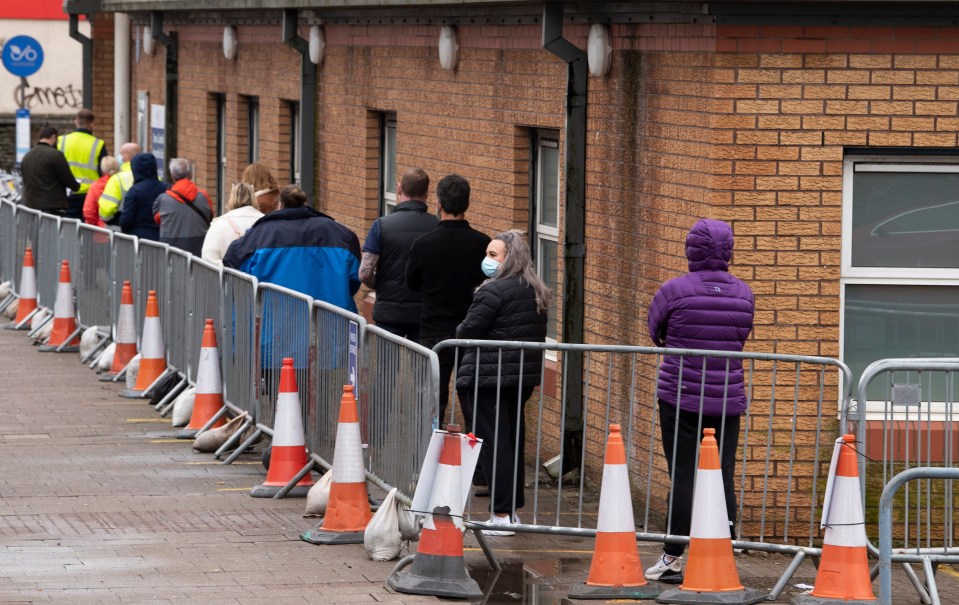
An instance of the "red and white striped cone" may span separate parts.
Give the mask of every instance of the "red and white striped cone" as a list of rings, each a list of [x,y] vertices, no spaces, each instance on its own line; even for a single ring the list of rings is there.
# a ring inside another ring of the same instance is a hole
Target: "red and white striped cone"
[[[656,600],[661,603],[702,604],[706,603],[748,605],[766,600],[768,594],[755,589],[745,588],[740,582],[734,556],[729,528],[719,452],[714,428],[705,428],[694,486],[693,508],[690,529],[689,555],[683,583],[679,587],[664,591]]]
[[[101,374],[101,380],[113,380],[126,366],[137,353],[135,317],[132,288],[130,281],[126,280],[123,284],[116,329],[115,351],[110,371],[105,373]]]
[[[426,515],[417,551],[411,562],[409,571],[403,571],[409,559],[402,560],[393,570],[387,581],[388,586],[401,593],[431,595],[458,598],[478,598],[483,596],[483,592],[468,573],[463,555],[463,538],[464,526],[462,520],[464,505],[462,496],[461,469],[461,438],[459,434],[460,426],[448,425],[430,495],[428,509],[432,513]]]
[[[284,357],[281,373],[276,405],[269,469],[264,483],[251,489],[250,496],[260,498],[272,498],[294,478],[308,463],[302,417],[293,359]],[[286,497],[305,497],[314,483],[308,472],[286,495]]]
[[[329,501],[322,523],[314,530],[301,533],[301,539],[314,544],[341,544],[362,543],[365,529],[372,516],[367,489],[361,435],[357,407],[352,385],[344,385],[335,444]]]
[[[6,329],[25,329],[29,327],[29,320],[38,308],[37,301],[37,285],[34,259],[31,247],[27,246],[24,252],[20,283],[18,294],[17,313],[13,322],[6,325]]]
[[[213,319],[206,319],[202,340],[198,364],[194,404],[190,421],[185,429],[177,433],[176,437],[184,439],[194,439],[199,431],[223,408],[223,384],[221,375],[215,328]],[[226,424],[222,413],[219,419],[208,428],[214,428]]]
[[[606,450],[593,558],[586,583],[575,586],[569,593],[569,597],[575,599],[655,599],[661,592],[660,588],[652,585],[645,579],[637,544],[625,449],[619,424],[611,424]]]
[[[71,275],[68,261],[64,259],[61,263],[58,287],[54,307],[53,323],[50,335],[45,345],[38,348],[42,352],[79,352],[80,332],[76,319]]]
[[[164,374],[167,368],[162,330],[159,314],[159,306],[155,290],[150,290],[148,294],[142,334],[140,356],[140,363],[136,381],[133,389],[120,391],[119,396],[127,398],[142,398],[153,383]]]
[[[855,436],[846,434],[837,445],[838,458],[832,482],[830,504],[824,515],[825,532],[821,557],[813,590],[810,594],[797,596],[790,601],[795,605],[823,605],[837,603],[848,605],[861,605],[877,603],[873,592],[867,550],[867,539],[861,497]]]

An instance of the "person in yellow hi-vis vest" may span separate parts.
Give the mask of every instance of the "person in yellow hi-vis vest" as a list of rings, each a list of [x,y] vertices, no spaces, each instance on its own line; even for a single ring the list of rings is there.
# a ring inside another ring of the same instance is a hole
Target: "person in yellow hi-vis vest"
[[[68,196],[68,209],[65,213],[65,217],[82,219],[82,209],[86,194],[91,184],[100,177],[100,162],[108,153],[105,142],[91,134],[95,118],[94,114],[90,109],[84,108],[77,113],[74,122],[76,128],[73,132],[60,136],[57,141],[57,147],[64,155],[75,178],[80,184],[80,189]]]
[[[124,195],[135,182],[130,163],[133,157],[140,152],[140,146],[132,141],[121,145],[120,151],[121,163],[120,170],[109,179],[98,201],[100,219],[109,227],[118,229],[118,214]]]

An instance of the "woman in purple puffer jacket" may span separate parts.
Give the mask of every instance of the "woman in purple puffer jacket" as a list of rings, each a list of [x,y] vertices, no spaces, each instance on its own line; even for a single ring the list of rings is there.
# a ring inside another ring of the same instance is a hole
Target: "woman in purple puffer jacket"
[[[721,464],[729,522],[734,523],[737,508],[733,484],[740,418],[747,406],[741,360],[710,358],[696,357],[664,356],[659,372],[657,392],[663,448],[672,478],[672,504],[668,534],[689,535],[695,471],[695,455],[703,428],[716,428],[716,440],[721,446]],[[689,273],[662,284],[651,303],[648,316],[648,332],[657,347],[741,351],[753,325],[754,297],[749,285],[727,272],[733,248],[733,232],[728,223],[705,218],[694,225],[685,239]],[[646,570],[647,579],[676,583],[681,582],[683,545],[666,544],[662,555],[654,566]]]

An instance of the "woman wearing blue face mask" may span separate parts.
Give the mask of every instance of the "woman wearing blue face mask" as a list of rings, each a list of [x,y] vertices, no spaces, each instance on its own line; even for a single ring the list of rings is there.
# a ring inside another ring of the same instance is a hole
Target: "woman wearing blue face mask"
[[[541,351],[510,349],[481,349],[467,348],[462,351],[456,382],[459,398],[474,410],[474,434],[485,441],[478,461],[490,483],[492,524],[520,523],[515,511],[523,506],[525,474],[523,448],[525,441],[525,404],[541,381],[543,355]],[[488,279],[478,288],[466,317],[456,330],[456,338],[532,342],[544,342],[547,331],[547,313],[552,293],[537,275],[522,231],[512,230],[495,236],[487,248],[487,255],[481,266]],[[493,535],[513,535],[509,530],[486,531]]]

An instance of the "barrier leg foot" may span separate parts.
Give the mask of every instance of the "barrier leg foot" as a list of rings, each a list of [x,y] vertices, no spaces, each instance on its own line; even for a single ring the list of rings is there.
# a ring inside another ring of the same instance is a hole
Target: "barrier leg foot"
[[[191,440],[195,439],[200,430],[197,429],[185,429],[176,433],[175,436],[176,439],[187,439]]]
[[[747,588],[735,591],[717,592],[700,592],[684,590],[678,588],[674,588],[663,592],[656,599],[656,603],[687,604],[691,605],[702,604],[731,605],[752,605],[766,600],[768,593],[759,590]]]
[[[104,372],[99,374],[98,375],[98,380],[102,382],[110,382],[114,380],[117,374],[113,374],[109,372]]]
[[[795,597],[790,601],[792,605],[829,605],[837,603],[836,599],[830,599],[812,596],[811,594],[803,594]],[[843,600],[840,602],[844,605],[875,605],[878,601],[874,599],[872,600]]]
[[[251,489],[250,493],[251,497],[258,498],[272,498],[285,486],[272,486],[260,485]],[[297,486],[293,488],[286,494],[285,498],[305,498],[312,485],[308,486]]]
[[[640,586],[624,587],[596,586],[584,584],[575,585],[568,593],[569,599],[586,600],[615,600],[619,599],[640,600],[649,600],[656,599],[662,592],[662,587],[657,584],[650,583]]]
[[[46,345],[41,345],[37,351],[44,352],[76,353],[79,352],[79,346],[74,346],[72,345],[68,346]]]
[[[130,389],[126,389],[119,392],[118,396],[125,398],[132,399],[141,399],[146,398],[146,391],[140,390]]]

